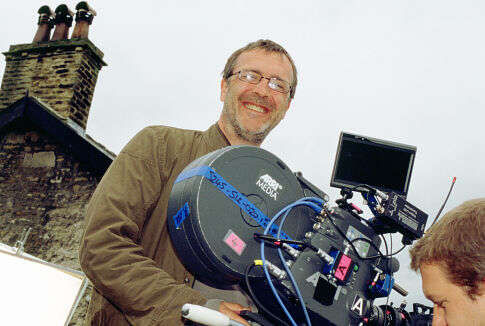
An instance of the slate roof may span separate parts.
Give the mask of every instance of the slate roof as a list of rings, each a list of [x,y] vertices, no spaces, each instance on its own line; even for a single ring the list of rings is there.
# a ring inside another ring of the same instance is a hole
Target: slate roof
[[[89,165],[93,170],[102,175],[107,169],[116,156],[116,155],[107,149],[101,144],[93,140],[90,136],[85,133],[85,130],[68,118],[61,116],[54,110],[37,98],[27,94],[26,96],[13,103],[6,108],[0,111],[0,130],[18,119],[27,119],[33,124],[51,136],[70,150],[78,160]]]

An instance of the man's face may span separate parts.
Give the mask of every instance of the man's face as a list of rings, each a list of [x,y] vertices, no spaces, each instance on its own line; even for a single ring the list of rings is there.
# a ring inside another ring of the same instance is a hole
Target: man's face
[[[256,85],[241,81],[236,74],[227,80],[223,80],[221,86],[221,99],[224,103],[221,119],[224,127],[229,129],[236,137],[252,144],[259,145],[270,131],[283,119],[290,104],[289,93],[284,94],[271,89],[268,85],[268,79],[264,78]],[[278,53],[273,53],[258,49],[249,51],[243,52],[237,60],[233,73],[243,70],[254,71],[265,77],[271,78],[276,77],[291,84],[292,78],[292,65],[286,56]]]
[[[463,325],[470,326],[485,326],[485,294],[483,293],[474,300],[469,297],[462,287],[456,285],[449,280],[442,266],[438,264],[422,264],[420,268],[422,279],[422,286],[425,296],[434,303],[434,311],[433,326],[446,326],[444,325],[455,326]]]

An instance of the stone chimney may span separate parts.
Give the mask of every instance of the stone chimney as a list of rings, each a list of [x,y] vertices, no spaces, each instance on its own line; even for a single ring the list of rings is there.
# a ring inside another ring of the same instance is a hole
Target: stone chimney
[[[56,27],[53,38],[49,41],[51,12],[46,5],[39,9],[39,25],[33,43],[25,44],[11,45],[9,51],[4,53],[6,60],[6,66],[0,90],[0,111],[23,97],[27,93],[40,99],[61,115],[77,123],[81,128],[85,129],[99,70],[107,64],[102,60],[104,55],[87,37],[87,28],[85,32],[85,37],[67,39],[68,28],[72,22],[72,13],[65,5],[57,6],[55,19]],[[76,29],[78,24],[78,17],[91,17],[87,26],[92,22],[93,11],[84,1],[75,6],[78,11],[76,15]]]

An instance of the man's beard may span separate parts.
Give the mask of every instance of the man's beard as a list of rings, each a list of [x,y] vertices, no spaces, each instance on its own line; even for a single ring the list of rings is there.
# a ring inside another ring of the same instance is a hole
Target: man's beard
[[[232,109],[226,106],[226,102],[223,108],[225,112],[229,122],[233,129],[236,136],[243,140],[256,145],[260,145],[264,140],[269,133],[278,123],[280,119],[275,122],[275,120],[271,120],[265,123],[256,131],[250,131],[243,127],[241,123],[237,118],[236,113],[237,107],[236,109],[235,104]]]
[[[244,140],[257,145],[261,144],[268,134],[271,129],[269,127],[269,123],[267,123],[260,128],[260,131],[252,132],[242,127],[238,120],[234,115],[230,115],[230,122],[234,130],[236,135],[240,138]]]

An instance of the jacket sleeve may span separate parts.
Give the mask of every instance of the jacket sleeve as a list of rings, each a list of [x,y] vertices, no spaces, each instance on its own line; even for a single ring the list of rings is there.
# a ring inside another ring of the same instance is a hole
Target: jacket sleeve
[[[175,319],[180,320],[181,306],[186,302],[202,305],[207,301],[200,293],[182,284],[178,283],[167,273],[158,267],[153,260],[145,256],[143,247],[139,245],[143,225],[158,199],[167,179],[163,166],[165,162],[160,144],[163,140],[159,139],[151,128],[145,128],[129,142],[107,171],[94,193],[87,208],[86,227],[80,250],[80,263],[86,274],[98,291],[109,301],[120,310],[132,325],[172,325]]]

